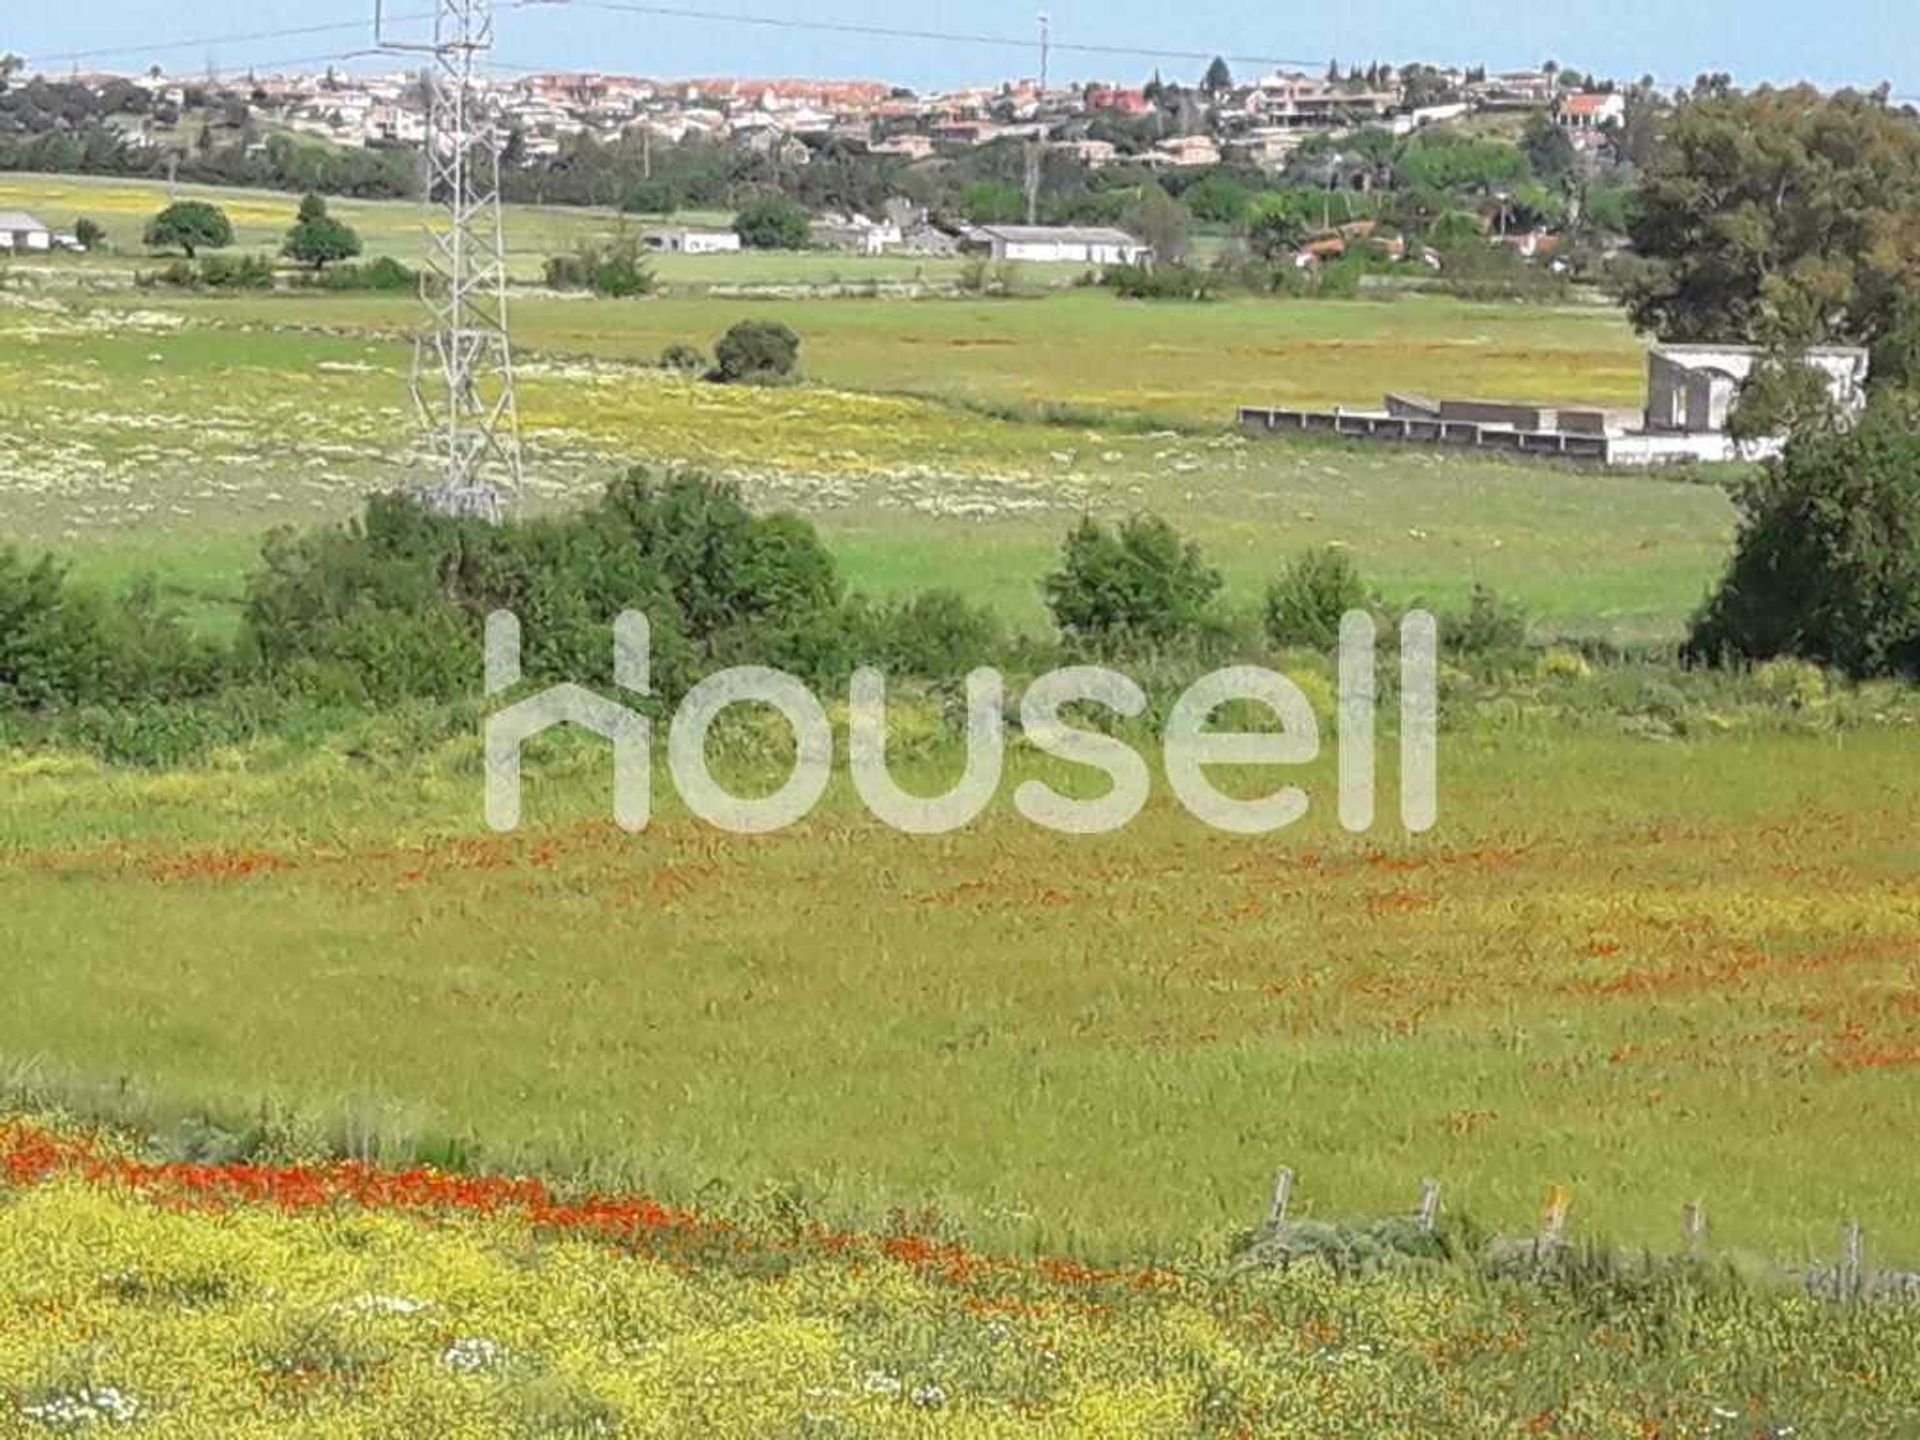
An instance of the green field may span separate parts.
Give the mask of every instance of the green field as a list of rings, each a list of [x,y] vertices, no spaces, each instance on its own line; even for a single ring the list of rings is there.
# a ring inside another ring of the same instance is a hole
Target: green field
[[[941,583],[991,603],[1022,627],[1042,623],[1037,585],[1063,532],[1080,513],[1156,509],[1199,539],[1246,607],[1285,557],[1312,544],[1347,544],[1388,598],[1456,605],[1479,580],[1531,607],[1544,630],[1644,640],[1672,638],[1721,566],[1733,512],[1719,488],[1482,458],[1242,440],[1228,424],[1242,402],[1375,403],[1392,388],[1628,405],[1640,389],[1639,348],[1618,316],[1601,307],[1488,306],[1415,295],[1344,302],[1230,301],[1206,305],[1137,305],[1084,289],[1011,300],[733,297],[693,292],[615,303],[528,291],[514,301],[532,505],[570,504],[632,462],[693,464],[738,480],[757,503],[796,508],[818,521],[856,587],[882,594]],[[0,523],[14,538],[73,554],[84,572],[117,582],[151,568],[180,604],[212,626],[230,625],[243,574],[266,527],[340,519],[367,490],[405,483],[417,470],[405,377],[418,307],[405,297],[291,294],[217,298],[130,287],[124,256],[21,264],[0,297],[0,419],[10,439]],[[675,340],[704,346],[743,317],[780,318],[803,336],[804,386],[742,392],[665,378],[650,363]],[[160,191],[135,184],[4,177],[0,205],[29,205],[57,221],[86,207],[131,245]],[[860,261],[825,255],[680,259],[738,284],[785,275],[823,284]],[[522,270],[611,217],[512,209],[508,231]],[[341,205],[375,247],[405,253],[421,217],[416,206]],[[273,239],[288,197],[221,195],[249,244]]]
[[[1550,694],[1544,662],[1449,719],[1443,830],[1429,839],[1338,832],[1323,801],[1302,831],[1257,844],[1206,833],[1163,799],[1121,837],[1074,843],[1026,827],[1004,803],[963,835],[913,842],[884,831],[841,795],[799,831],[756,842],[718,836],[671,809],[637,840],[604,824],[603,757],[585,746],[545,753],[533,828],[515,839],[479,838],[475,744],[411,751],[379,724],[330,744],[256,743],[167,774],[116,772],[64,753],[6,757],[0,892],[12,963],[0,1048],[17,1084],[161,1122],[201,1106],[228,1118],[286,1106],[342,1138],[369,1137],[624,1183],[724,1210],[779,1194],[849,1224],[924,1205],[979,1243],[1121,1259],[1191,1253],[1257,1216],[1274,1166],[1295,1165],[1330,1212],[1392,1212],[1433,1174],[1460,1210],[1501,1228],[1529,1225],[1546,1186],[1567,1184],[1593,1232],[1670,1247],[1682,1203],[1707,1198],[1723,1245],[1786,1260],[1825,1250],[1850,1214],[1895,1250],[1920,1251],[1920,1213],[1892,1158],[1919,1049],[1915,738],[1901,691],[1835,699],[1818,677],[1755,682],[1766,725],[1672,671],[1602,674],[1578,706]],[[514,306],[532,509],[575,504],[631,463],[696,465],[816,522],[855,588],[886,595],[948,585],[1040,633],[1040,579],[1077,516],[1154,509],[1200,542],[1243,612],[1286,559],[1311,546],[1344,545],[1388,601],[1459,607],[1477,582],[1526,605],[1538,636],[1671,642],[1725,563],[1736,513],[1724,485],[1429,452],[1248,439],[1230,425],[1240,402],[1375,403],[1388,389],[1631,405],[1640,392],[1640,345],[1609,308],[1473,305],[1431,296],[1147,306],[1064,285],[1010,299],[831,295],[843,257],[677,261],[663,296],[605,303],[518,286]],[[5,178],[0,204],[107,219],[122,254],[0,268],[0,530],[115,586],[147,571],[205,628],[233,627],[249,563],[268,526],[339,522],[371,491],[420,476],[406,385],[408,299],[289,292],[225,298],[134,287],[131,248],[154,187]],[[803,384],[735,389],[665,375],[651,362],[672,341],[705,344],[743,316],[783,319],[803,337]],[[607,214],[514,211],[515,271],[614,222]],[[413,207],[341,204],[377,251],[406,254]],[[251,246],[273,240],[290,199],[223,195]],[[807,296],[723,294],[733,285],[812,286]]]
[[[1343,836],[1329,814],[1330,764],[1303,782],[1321,801],[1304,828],[1254,842],[1210,833],[1161,795],[1133,828],[1098,841],[1035,830],[1003,803],[972,829],[935,842],[890,833],[841,796],[799,829],[753,842],[715,833],[677,811],[663,775],[654,827],[634,838],[605,822],[605,756],[582,746],[537,768],[529,833],[481,839],[471,750],[436,761],[229,762],[224,769],[141,778],[26,762],[13,768],[0,893],[15,961],[0,1050],[32,1075],[165,1118],[199,1104],[237,1121],[271,1101],[339,1129],[477,1147],[493,1163],[581,1174],[727,1210],[768,1185],[791,1186],[809,1209],[862,1225],[926,1204],[983,1244],[1105,1257],[1173,1256],[1257,1217],[1274,1167],[1298,1168],[1321,1214],[1391,1213],[1433,1174],[1461,1213],[1523,1229],[1550,1184],[1570,1186],[1588,1231],[1669,1249],[1685,1201],[1707,1198],[1720,1245],[1782,1259],[1826,1253],[1843,1218],[1865,1215],[1885,1255],[1920,1251],[1920,1211],[1885,1140],[1905,1125],[1920,1038],[1913,958],[1920,950],[1914,739],[1896,731],[1823,738],[1748,734],[1677,744],[1542,724],[1448,733],[1442,829],[1416,842],[1387,821],[1366,837]]]

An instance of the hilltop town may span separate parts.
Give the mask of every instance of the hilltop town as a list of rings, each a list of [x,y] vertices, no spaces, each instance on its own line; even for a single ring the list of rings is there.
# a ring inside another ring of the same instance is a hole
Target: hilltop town
[[[1548,114],[1584,149],[1599,151],[1626,120],[1629,87],[1555,66],[1509,73],[1425,65],[1342,67],[1335,61],[1323,75],[1278,71],[1241,82],[1218,60],[1198,84],[1094,82],[1045,86],[1032,79],[921,94],[879,81],[713,78],[668,81],[593,72],[529,73],[490,85],[511,159],[557,157],[570,140],[726,141],[804,164],[829,145],[917,160],[1009,139],[1043,142],[1096,167],[1120,161],[1181,170],[1232,162],[1277,168],[1309,137],[1380,125],[1398,135],[1479,113]],[[0,135],[81,134],[95,121],[134,149],[190,142],[206,149],[239,140],[260,147],[275,130],[368,150],[421,144],[425,135],[427,102],[414,73],[359,74],[333,68],[320,73],[193,77],[155,71],[141,76],[89,73],[15,81],[13,104],[0,105]]]

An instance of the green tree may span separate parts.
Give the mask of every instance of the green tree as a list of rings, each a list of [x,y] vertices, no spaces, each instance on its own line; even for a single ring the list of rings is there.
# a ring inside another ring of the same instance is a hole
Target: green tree
[[[219,249],[231,244],[233,237],[231,224],[225,213],[214,205],[200,201],[185,201],[172,204],[152,218],[145,229],[144,242],[151,249],[179,248],[191,260],[200,249]]]
[[[106,240],[106,233],[103,227],[88,217],[81,217],[75,222],[74,237],[83,250],[91,251],[99,247]]]
[[[983,180],[967,186],[960,196],[961,213],[972,224],[1018,223],[1025,214],[1025,198],[1018,186],[999,181]]]
[[[1733,658],[1760,660],[1786,655],[1828,665],[1857,677],[1899,674],[1920,678],[1920,415],[1911,396],[1881,396],[1856,427],[1811,426],[1791,439],[1783,459],[1771,465],[1740,495],[1741,522],[1734,556],[1724,578],[1693,624],[1688,647],[1695,658],[1715,662]]]
[[[1156,262],[1171,264],[1179,263],[1185,256],[1188,243],[1189,215],[1185,208],[1156,183],[1148,183],[1142,187],[1138,197],[1128,209],[1127,227],[1150,247]]]
[[[1072,641],[1098,652],[1113,653],[1136,647],[1159,648],[1199,635],[1207,622],[1211,605],[1223,582],[1220,573],[1205,563],[1197,544],[1183,540],[1164,519],[1141,513],[1110,527],[1088,516],[1067,535],[1059,569],[1044,578],[1045,599],[1058,627]]]
[[[1868,97],[1845,93],[1829,97],[1807,88],[1736,94],[1711,85],[1679,107],[1644,177],[1632,239],[1648,264],[1628,292],[1633,319],[1641,329],[1672,340],[1798,345],[1832,342],[1875,344],[1899,326],[1908,297],[1920,292],[1920,123]]]
[[[1254,192],[1245,182],[1229,174],[1216,171],[1189,187],[1182,196],[1182,201],[1195,219],[1213,224],[1237,225],[1245,219],[1254,197]]]
[[[1277,646],[1301,646],[1323,651],[1331,649],[1338,641],[1342,619],[1348,612],[1366,608],[1369,596],[1358,568],[1347,551],[1330,546],[1303,553],[1270,584],[1266,596],[1264,618],[1268,638]]]
[[[1562,128],[1545,115],[1536,115],[1529,120],[1521,138],[1521,147],[1536,177],[1549,185],[1564,187],[1574,178],[1578,164],[1578,157],[1570,139]]]
[[[1272,263],[1297,250],[1307,239],[1308,229],[1297,210],[1283,201],[1256,204],[1247,227],[1248,247],[1263,260]]]
[[[361,243],[357,234],[351,227],[329,215],[325,201],[319,194],[309,193],[301,201],[296,222],[287,235],[281,252],[284,257],[320,270],[330,263],[351,259],[361,253]]]
[[[1217,97],[1233,90],[1233,80],[1231,71],[1224,57],[1216,56],[1207,69],[1201,83],[1201,90],[1210,96]]]
[[[744,246],[755,249],[780,250],[801,250],[808,246],[810,218],[807,211],[795,202],[778,196],[769,196],[751,202],[736,214],[734,228]]]
[[[796,369],[801,341],[788,326],[772,321],[748,320],[737,323],[722,336],[715,346],[714,378],[724,383],[757,382],[789,378]]]

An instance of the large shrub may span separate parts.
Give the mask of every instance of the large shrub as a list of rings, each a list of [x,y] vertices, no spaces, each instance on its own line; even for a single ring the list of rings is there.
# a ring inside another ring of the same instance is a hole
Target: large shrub
[[[810,238],[810,217],[807,210],[795,202],[778,196],[770,196],[749,203],[737,213],[733,227],[745,247],[754,249],[793,250],[806,249]]]
[[[629,235],[623,235],[602,243],[583,243],[571,254],[548,258],[543,267],[546,284],[555,289],[584,289],[608,298],[627,298],[651,293],[657,282],[657,277],[638,239]]]
[[[1911,400],[1883,396],[1856,428],[1813,427],[1794,436],[1781,459],[1749,484],[1739,498],[1742,515],[1734,557],[1717,591],[1696,617],[1688,644],[1692,656],[1703,659],[1796,657],[1831,666],[1857,677],[1920,674],[1920,416]]]
[[[1330,650],[1338,641],[1342,619],[1350,611],[1366,608],[1369,594],[1356,564],[1345,550],[1329,546],[1305,552],[1285,568],[1267,589],[1264,617],[1267,636],[1277,646],[1296,646]]]
[[[784,324],[772,321],[748,320],[736,324],[715,344],[713,378],[722,383],[767,382],[791,377],[797,365],[801,341],[798,336]]]
[[[748,658],[814,677],[837,675],[846,663],[844,644],[825,644],[821,634],[841,632],[841,589],[832,561],[808,523],[790,515],[755,515],[730,488],[685,473],[662,479],[637,471],[610,486],[598,505],[575,514],[493,525],[431,513],[407,496],[378,496],[350,528],[273,536],[250,592],[243,641],[246,655],[273,676],[326,700],[387,702],[406,697],[452,699],[474,694],[480,672],[480,635],[487,612],[511,609],[523,622],[523,670],[531,680],[611,683],[612,621],[623,609],[643,610],[652,625],[654,690],[674,697],[710,664]]]
[[[1197,544],[1183,540],[1169,524],[1155,515],[1139,514],[1110,527],[1088,516],[1067,535],[1059,568],[1044,579],[1045,599],[1058,627],[1069,641],[1101,652],[1161,648],[1198,637],[1205,629],[1223,577],[1204,562]]]
[[[118,704],[142,699],[171,700],[208,692],[220,680],[220,659],[211,647],[193,639],[176,618],[162,609],[152,582],[143,580],[118,599],[72,582],[64,568],[46,555],[30,562],[10,547],[0,550],[0,708],[45,712],[90,704]]]

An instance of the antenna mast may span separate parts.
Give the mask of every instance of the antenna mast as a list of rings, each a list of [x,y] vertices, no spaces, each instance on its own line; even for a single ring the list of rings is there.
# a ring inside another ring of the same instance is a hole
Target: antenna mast
[[[447,514],[480,517],[496,523],[521,500],[522,468],[506,301],[507,278],[494,115],[477,82],[478,64],[493,44],[492,0],[433,0],[432,39],[428,43],[396,41],[387,31],[381,0],[375,0],[376,42],[381,49],[427,56],[422,78],[429,94],[426,139],[426,199],[441,212],[430,231],[422,296],[429,322],[416,337],[410,388],[438,474],[423,494],[428,505]]]

